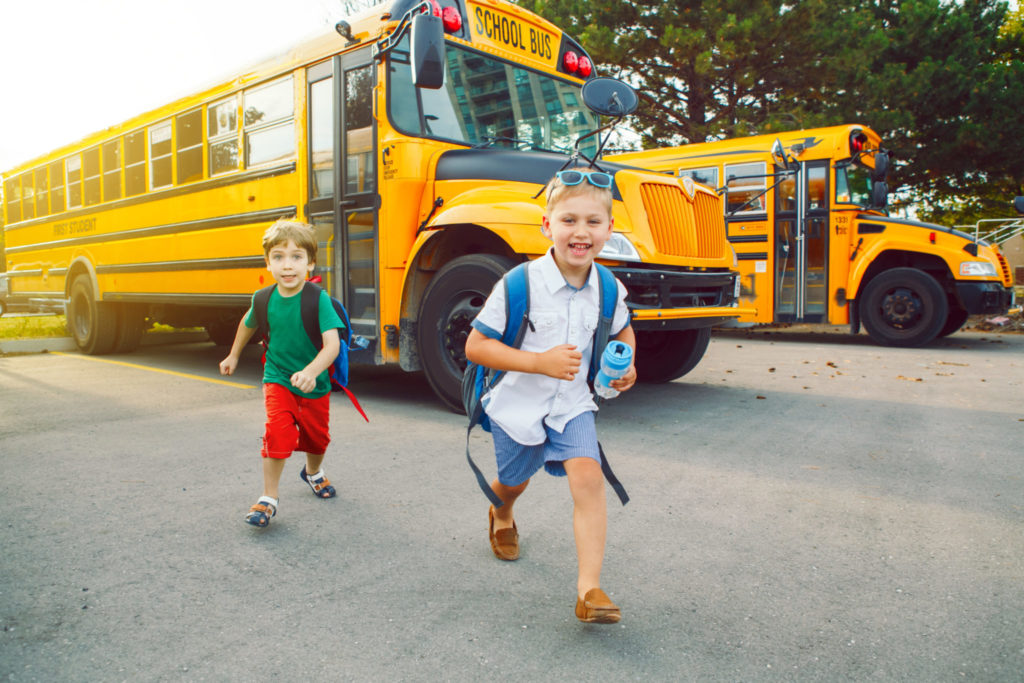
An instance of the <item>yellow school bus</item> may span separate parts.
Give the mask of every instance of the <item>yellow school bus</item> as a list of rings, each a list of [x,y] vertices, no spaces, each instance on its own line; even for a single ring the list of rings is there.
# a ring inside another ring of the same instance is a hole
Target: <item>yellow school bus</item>
[[[741,323],[800,322],[848,324],[854,334],[862,324],[877,343],[894,346],[918,346],[961,329],[969,314],[1002,314],[1015,304],[1010,267],[996,245],[955,229],[886,215],[890,153],[883,149],[879,135],[866,126],[852,124],[615,155],[615,160],[694,179],[718,188],[724,193],[728,239],[737,252],[742,280],[741,300],[757,309],[738,318]]]
[[[37,299],[67,300],[68,325],[82,351],[98,354],[131,350],[137,343],[146,320],[206,328],[215,342],[228,343],[253,291],[270,282],[259,243],[264,228],[280,216],[296,216],[315,226],[321,243],[315,273],[350,312],[353,330],[371,342],[351,360],[423,371],[445,403],[457,408],[469,324],[503,271],[545,252],[549,244],[540,232],[544,185],[560,168],[593,164],[613,174],[615,233],[600,256],[626,285],[639,342],[639,373],[649,381],[665,381],[685,374],[704,355],[710,327],[740,315],[734,254],[726,239],[721,200],[713,191],[686,180],[599,159],[600,142],[629,88],[595,76],[591,60],[581,46],[544,19],[504,0],[393,1],[338,22],[335,32],[302,45],[233,79],[87,137],[3,174],[6,255],[12,291]],[[610,108],[587,108],[582,87],[591,84],[594,102],[605,97]]]

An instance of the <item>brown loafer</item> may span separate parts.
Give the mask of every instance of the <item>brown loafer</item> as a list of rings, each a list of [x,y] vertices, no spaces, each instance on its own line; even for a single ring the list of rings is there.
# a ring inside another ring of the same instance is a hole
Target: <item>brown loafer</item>
[[[496,533],[494,529],[494,506],[489,507],[489,534],[491,547],[494,554],[499,560],[512,561],[518,559],[519,553],[518,532],[514,521],[512,528],[499,529]]]
[[[620,622],[621,617],[621,611],[600,588],[593,588],[587,592],[582,600],[578,598],[575,609],[575,614],[581,622],[607,624]]]

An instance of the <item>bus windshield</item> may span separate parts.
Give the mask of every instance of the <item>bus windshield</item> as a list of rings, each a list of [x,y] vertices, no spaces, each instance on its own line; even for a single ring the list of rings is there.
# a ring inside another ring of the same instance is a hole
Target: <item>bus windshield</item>
[[[505,146],[562,152],[569,152],[578,137],[599,127],[598,116],[585,107],[581,99],[578,85],[449,43],[446,48],[446,73],[445,86],[437,90],[414,87],[411,77],[407,37],[391,52],[389,71],[389,110],[391,121],[401,131],[411,135],[441,139],[474,146]],[[596,136],[585,141],[580,150],[591,157],[596,151]]]
[[[851,203],[866,208],[872,208],[872,188],[871,169],[856,162],[836,165],[836,195],[835,199],[837,203]]]

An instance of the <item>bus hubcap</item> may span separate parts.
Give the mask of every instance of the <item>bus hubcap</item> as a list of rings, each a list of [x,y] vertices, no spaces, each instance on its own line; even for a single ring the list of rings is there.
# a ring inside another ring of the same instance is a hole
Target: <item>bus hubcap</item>
[[[922,311],[922,305],[920,300],[913,291],[905,288],[899,288],[887,294],[881,303],[885,321],[894,327],[903,328],[911,326],[920,318]]]

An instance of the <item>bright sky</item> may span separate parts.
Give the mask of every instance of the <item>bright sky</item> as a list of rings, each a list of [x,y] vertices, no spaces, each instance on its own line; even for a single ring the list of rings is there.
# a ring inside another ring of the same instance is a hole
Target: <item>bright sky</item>
[[[333,25],[346,14],[342,0],[4,0],[0,18],[0,171],[107,127],[223,79],[310,36],[333,30]]]

